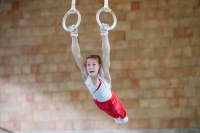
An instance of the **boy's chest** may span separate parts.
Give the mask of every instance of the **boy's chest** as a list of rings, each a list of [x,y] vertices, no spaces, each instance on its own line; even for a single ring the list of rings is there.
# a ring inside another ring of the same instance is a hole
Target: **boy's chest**
[[[103,88],[106,88],[106,86],[104,82],[105,81],[100,80],[102,79],[97,79],[97,82],[96,80],[95,85],[92,81],[90,82],[86,82],[86,85],[88,89],[89,89],[92,94],[96,93],[97,91]]]

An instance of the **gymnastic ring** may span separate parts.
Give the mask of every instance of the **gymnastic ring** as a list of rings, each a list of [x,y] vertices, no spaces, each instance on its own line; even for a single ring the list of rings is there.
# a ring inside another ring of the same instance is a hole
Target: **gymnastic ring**
[[[103,8],[99,9],[96,15],[96,20],[99,26],[100,26],[101,28],[102,24],[99,18],[101,12],[106,12],[111,13],[111,14],[113,17],[114,21],[112,25],[113,26],[107,27],[104,28],[107,30],[111,30],[116,26],[117,22],[117,18],[115,14],[110,8],[106,7],[101,7]]]
[[[72,32],[76,27],[77,29],[80,24],[81,20],[81,16],[79,11],[75,9],[72,9],[68,11],[64,16],[62,21],[62,25],[65,31],[70,32]],[[67,28],[66,23],[66,21],[67,17],[71,14],[77,14],[78,18],[77,22],[74,28],[72,29]]]

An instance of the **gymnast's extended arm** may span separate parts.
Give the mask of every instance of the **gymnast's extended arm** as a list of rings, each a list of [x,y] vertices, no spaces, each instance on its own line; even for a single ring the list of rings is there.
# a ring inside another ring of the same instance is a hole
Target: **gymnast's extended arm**
[[[108,32],[104,27],[108,26],[107,24],[103,24],[101,28],[100,26],[100,33],[102,37],[102,48],[103,60],[102,65],[103,71],[103,75],[106,81],[110,83],[111,81],[111,77],[109,72],[110,62],[110,46],[108,36]]]
[[[70,33],[70,34],[72,38],[72,45],[71,47],[73,55],[78,66],[80,68],[83,79],[85,81],[88,75],[86,71],[86,69],[82,58],[80,53],[80,49],[77,38],[78,36],[78,29],[75,29],[75,30]]]

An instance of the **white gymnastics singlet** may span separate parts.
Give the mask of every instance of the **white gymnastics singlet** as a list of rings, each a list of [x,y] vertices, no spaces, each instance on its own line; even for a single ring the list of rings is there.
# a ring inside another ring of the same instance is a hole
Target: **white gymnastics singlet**
[[[85,82],[86,85],[92,95],[94,99],[100,102],[103,102],[108,100],[112,97],[111,88],[111,83],[107,83],[98,75],[97,81],[96,85],[93,84],[90,76],[88,76]]]

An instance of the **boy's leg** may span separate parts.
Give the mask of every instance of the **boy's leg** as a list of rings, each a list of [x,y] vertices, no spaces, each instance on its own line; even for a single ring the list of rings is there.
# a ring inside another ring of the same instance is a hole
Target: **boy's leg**
[[[106,113],[110,116],[114,118],[119,118],[119,115],[113,112],[112,108],[111,107],[110,102],[99,102],[95,100],[94,101],[95,103],[98,108]]]
[[[115,122],[119,124],[126,123],[128,121],[128,117],[126,116],[126,112],[124,107],[122,103],[112,91],[113,96],[112,97],[109,101],[105,102],[99,102],[95,100],[94,101],[98,108],[100,109],[109,115],[114,118]]]
[[[122,102],[120,101],[114,92],[112,92],[112,93],[114,97],[115,98],[113,102],[115,103],[113,105],[116,112],[117,113],[118,113],[120,117],[120,121],[123,123],[124,123],[128,122],[128,118],[126,114],[126,112]]]
[[[114,92],[112,92],[113,97],[112,102],[113,108],[116,113],[119,114],[119,115],[122,119],[128,116],[126,116],[126,111],[122,103],[118,98]]]

